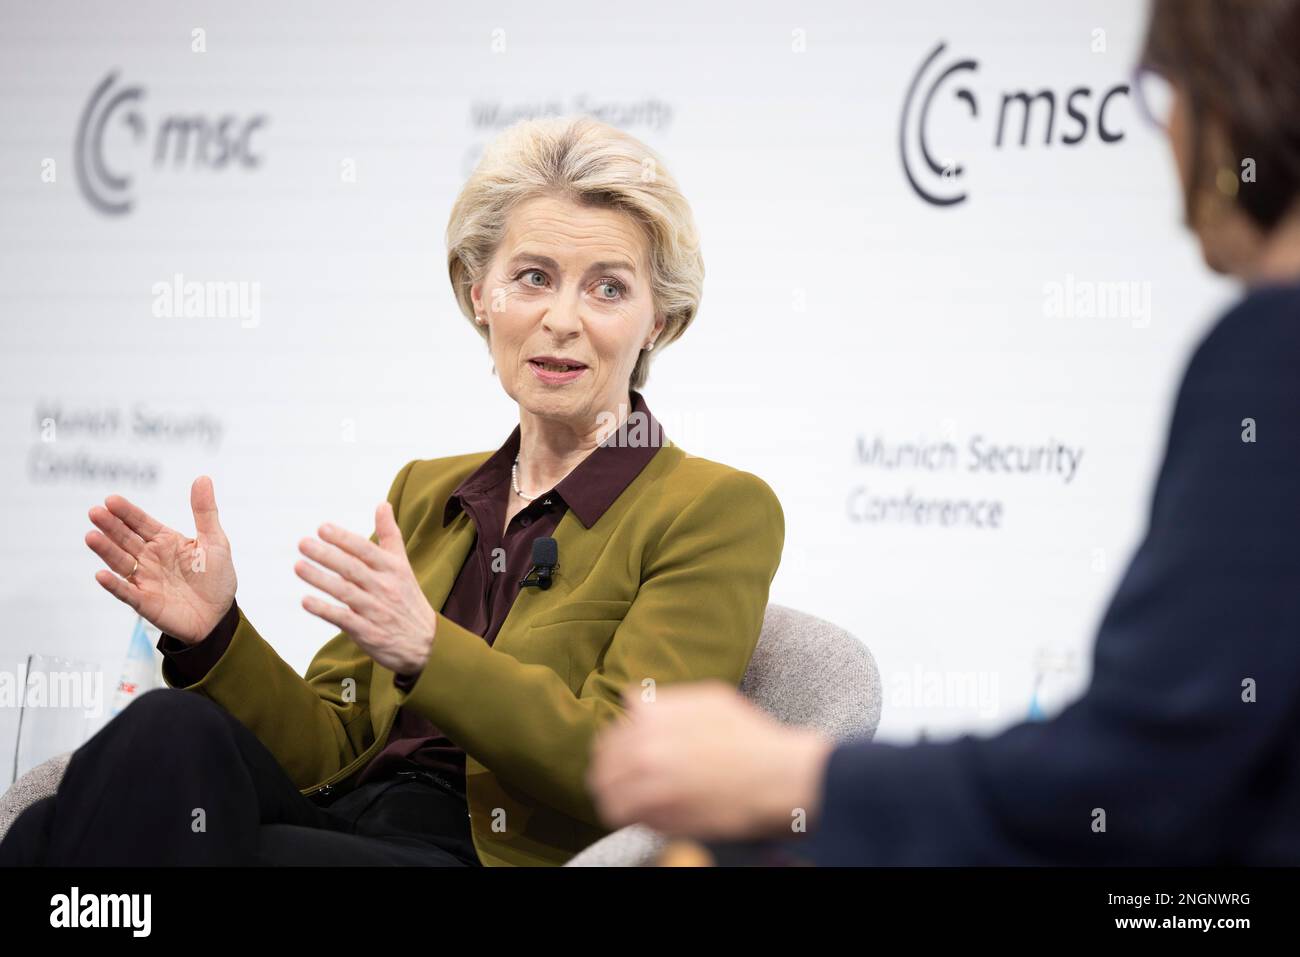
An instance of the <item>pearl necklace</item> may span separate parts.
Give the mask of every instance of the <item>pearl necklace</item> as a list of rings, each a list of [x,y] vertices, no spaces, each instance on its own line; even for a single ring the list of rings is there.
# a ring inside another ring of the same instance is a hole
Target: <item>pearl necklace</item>
[[[527,495],[521,491],[518,481],[518,454],[517,452],[512,468],[512,486],[514,493],[529,502],[536,500],[542,493],[534,495]]]

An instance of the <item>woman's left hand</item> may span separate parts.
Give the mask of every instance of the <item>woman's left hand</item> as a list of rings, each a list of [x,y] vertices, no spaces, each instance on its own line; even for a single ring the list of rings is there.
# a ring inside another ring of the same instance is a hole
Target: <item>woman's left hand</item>
[[[384,502],[376,509],[376,542],[328,523],[319,527],[319,539],[307,538],[298,543],[300,552],[319,565],[300,560],[293,568],[300,578],[344,603],[344,608],[311,595],[303,598],[303,609],[337,626],[378,663],[399,675],[411,675],[420,671],[428,660],[435,634],[437,618],[412,569],[390,503]]]

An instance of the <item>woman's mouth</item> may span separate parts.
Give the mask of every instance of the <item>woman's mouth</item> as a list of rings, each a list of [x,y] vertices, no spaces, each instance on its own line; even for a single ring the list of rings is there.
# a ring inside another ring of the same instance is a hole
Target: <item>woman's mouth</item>
[[[528,360],[529,365],[540,380],[549,384],[563,384],[577,379],[588,368],[583,364],[575,361],[556,357],[544,356]]]

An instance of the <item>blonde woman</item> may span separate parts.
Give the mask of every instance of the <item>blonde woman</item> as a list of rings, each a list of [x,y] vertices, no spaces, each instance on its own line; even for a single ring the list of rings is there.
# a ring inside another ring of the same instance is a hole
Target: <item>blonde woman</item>
[[[108,565],[95,576],[104,589],[161,628],[167,688],[145,694],[74,754],[57,794],[24,811],[0,850],[0,862],[61,864],[298,863],[558,865],[604,833],[583,780],[595,732],[624,714],[622,695],[702,678],[738,685],[755,645],[783,542],[783,511],[770,489],[754,475],[687,454],[667,441],[641,393],[653,357],[684,334],[698,310],[704,270],[690,207],[658,157],[637,139],[587,117],[517,124],[491,145],[454,204],[447,231],[450,278],[460,309],[488,347],[501,387],[518,405],[518,425],[495,451],[411,461],[398,472],[369,537],[327,525],[301,544],[297,575],[324,594],[303,599],[303,608],[339,628],[301,676],[281,660],[238,603],[231,551],[207,476],[192,484],[195,538],[173,530],[118,495],[91,509],[87,543]],[[197,547],[206,554],[206,572],[193,574],[189,559]],[[190,827],[194,807],[206,808],[206,831]],[[454,410],[473,395],[448,395],[439,411]]]

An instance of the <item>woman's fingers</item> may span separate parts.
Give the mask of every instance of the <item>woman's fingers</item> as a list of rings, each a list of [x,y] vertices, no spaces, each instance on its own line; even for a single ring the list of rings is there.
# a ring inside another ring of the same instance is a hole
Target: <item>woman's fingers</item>
[[[129,556],[136,557],[144,550],[144,540],[124,524],[119,518],[102,506],[96,505],[89,510],[88,517],[107,537],[112,543]]]
[[[85,542],[104,562],[110,570],[124,577],[130,574],[136,566],[136,559],[113,542],[103,533],[97,530],[91,530],[86,534]]]
[[[337,547],[315,539],[302,539],[299,544],[299,549],[302,554],[338,574],[349,581],[364,588],[369,588],[375,577],[375,572],[371,567],[353,555]]]
[[[209,476],[199,476],[191,487],[191,505],[197,536],[206,540],[220,540],[225,537],[220,525],[213,483]]]
[[[166,526],[120,495],[110,495],[105,500],[105,507],[145,542],[149,542],[158,535],[168,530]]]
[[[329,573],[317,566],[305,561],[298,561],[294,567],[295,573],[306,582],[344,603],[355,611],[362,613],[374,607],[375,602],[368,592],[337,575]]]
[[[405,556],[405,548],[400,529],[397,525],[391,503],[385,501],[376,508],[376,537],[381,548],[395,555],[399,554]]]
[[[100,570],[95,573],[95,580],[110,593],[134,610],[139,612],[143,598],[143,593],[124,579],[104,570]]]
[[[376,570],[385,570],[392,567],[392,557],[375,542],[350,531],[330,524],[325,524],[319,528],[318,533],[321,539],[345,551]]]
[[[340,630],[354,637],[363,634],[366,624],[365,620],[349,609],[331,604],[313,596],[305,596],[302,601],[302,607],[307,611],[332,624]]]

